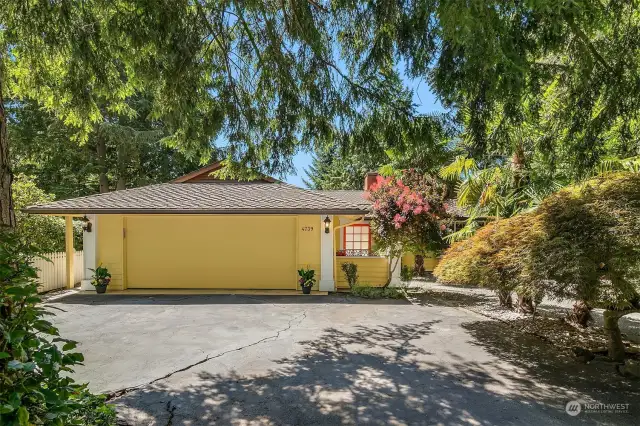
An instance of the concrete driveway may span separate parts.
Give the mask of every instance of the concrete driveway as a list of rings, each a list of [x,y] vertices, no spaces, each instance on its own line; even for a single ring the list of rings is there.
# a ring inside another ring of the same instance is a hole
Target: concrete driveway
[[[441,306],[415,305],[405,301],[366,301],[341,295],[300,297],[272,296],[116,296],[74,295],[46,303],[57,309],[55,321],[64,337],[77,340],[86,359],[85,366],[77,369],[75,377],[96,391],[113,393],[121,424],[142,425],[273,424],[480,424],[634,424],[640,412],[640,389],[637,383],[628,382],[615,375],[610,366],[579,364],[546,347],[540,341],[465,310]],[[574,399],[610,403],[631,403],[628,414],[581,413],[574,418],[565,412],[566,402]]]

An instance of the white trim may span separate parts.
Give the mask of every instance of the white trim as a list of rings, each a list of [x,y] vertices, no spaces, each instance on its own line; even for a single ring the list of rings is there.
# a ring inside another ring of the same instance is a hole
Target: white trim
[[[321,261],[319,289],[321,291],[335,291],[334,270],[334,259],[335,255],[334,250],[334,216],[331,215],[319,215],[321,234]],[[332,222],[328,233],[325,232],[324,218],[328,216]]]
[[[95,269],[97,261],[97,230],[98,226],[97,219],[97,215],[93,214],[89,214],[87,217],[92,226],[91,232],[83,231],[83,277],[80,288],[81,290],[90,291],[95,291],[95,287],[91,283],[91,277],[93,273],[90,269]]]

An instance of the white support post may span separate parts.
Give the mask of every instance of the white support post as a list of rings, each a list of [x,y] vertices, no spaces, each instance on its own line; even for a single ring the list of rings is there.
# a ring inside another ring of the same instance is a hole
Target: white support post
[[[333,245],[334,241],[334,234],[333,223],[334,218],[332,215],[328,215],[329,218],[332,222],[330,225],[328,234],[325,231],[325,226],[324,221],[327,215],[320,215],[321,242],[321,264],[320,273],[321,279],[319,283],[319,291],[335,291],[334,270],[334,262],[335,254]]]
[[[81,290],[90,291],[95,291],[94,287],[91,283],[91,277],[94,273],[89,269],[95,269],[97,260],[97,251],[96,247],[97,237],[97,215],[86,215],[91,225],[91,232],[83,231],[83,259],[84,263],[83,268],[83,278],[81,282]]]
[[[70,289],[74,288],[75,283],[74,270],[75,272],[74,265],[75,252],[74,254],[73,217],[71,216],[65,216],[65,245],[66,267],[66,286]]]
[[[391,275],[389,285],[391,287],[398,287],[403,286],[401,279],[401,258],[397,257],[393,257],[389,259],[390,265],[390,273]]]

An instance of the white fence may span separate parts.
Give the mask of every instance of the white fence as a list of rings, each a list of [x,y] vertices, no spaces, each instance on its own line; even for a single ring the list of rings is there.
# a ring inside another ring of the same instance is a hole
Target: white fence
[[[40,284],[39,292],[43,292],[66,287],[66,256],[65,252],[55,252],[42,255],[46,258],[50,260],[50,262],[44,259],[38,258],[34,261],[34,265],[38,270],[38,280]],[[74,273],[75,281],[78,282],[83,278],[83,251],[76,251],[74,258]]]

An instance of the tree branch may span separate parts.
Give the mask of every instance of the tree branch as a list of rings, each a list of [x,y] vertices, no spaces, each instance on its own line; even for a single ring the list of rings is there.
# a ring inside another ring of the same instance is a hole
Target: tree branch
[[[573,21],[573,17],[569,16],[565,13],[564,15],[569,27],[572,31],[576,37],[578,37],[591,53],[598,63],[599,62],[604,66],[607,71],[611,72],[612,68],[602,56],[595,47],[591,41],[578,25]]]
[[[257,57],[258,57],[258,61],[257,68],[260,69],[262,65],[262,56],[253,36],[253,34],[245,19],[243,14],[239,8],[237,15],[246,33],[249,40],[253,47]]]
[[[611,317],[620,318],[629,314],[638,313],[640,313],[640,309],[634,308],[635,309],[618,310],[614,310],[606,309],[605,311],[609,317]]]

